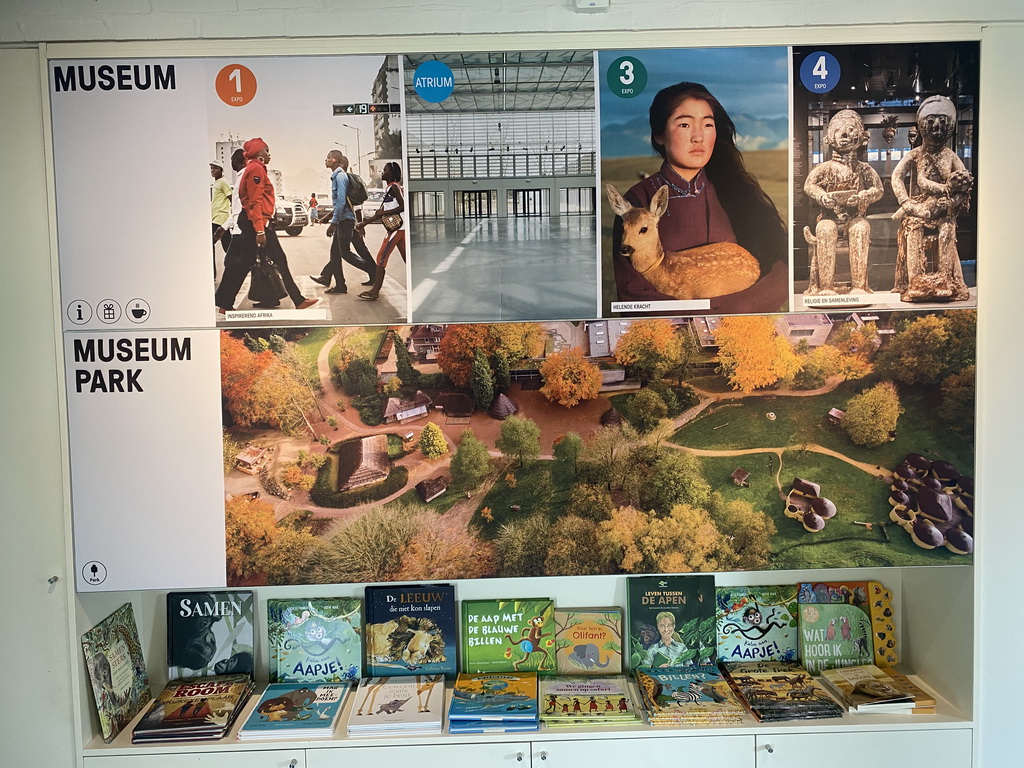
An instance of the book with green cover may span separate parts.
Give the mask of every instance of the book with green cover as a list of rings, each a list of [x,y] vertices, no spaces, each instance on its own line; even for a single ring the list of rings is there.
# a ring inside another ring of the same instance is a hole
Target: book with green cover
[[[362,601],[356,598],[298,598],[294,599],[268,599],[267,608],[269,663],[269,677],[271,683],[299,682],[303,683],[353,681],[361,678],[362,660],[361,624]]]
[[[82,636],[81,640],[100,724],[103,740],[109,744],[151,698],[147,668],[143,656],[132,604],[127,602]]]
[[[555,656],[557,671],[560,675],[590,675],[603,676],[620,674],[622,670],[622,611],[618,608],[571,608],[554,610]]]
[[[551,598],[522,598],[518,599],[502,599],[464,600],[461,604],[462,670],[469,673],[533,671],[551,673],[555,671],[554,649],[553,604]]]
[[[639,716],[632,700],[632,694],[626,677],[622,675],[606,676],[580,676],[558,675],[539,679],[540,719],[549,726],[560,725],[627,724],[639,721]]]
[[[874,663],[878,667],[890,667],[897,663],[899,658],[896,636],[896,625],[891,592],[877,581],[851,581],[847,582],[808,582],[799,584],[799,644],[800,660],[813,675],[825,669]]]
[[[629,668],[634,669],[641,667],[660,668],[714,664],[717,656],[715,629],[715,588],[714,575],[663,575],[634,577],[627,580],[628,635]]]

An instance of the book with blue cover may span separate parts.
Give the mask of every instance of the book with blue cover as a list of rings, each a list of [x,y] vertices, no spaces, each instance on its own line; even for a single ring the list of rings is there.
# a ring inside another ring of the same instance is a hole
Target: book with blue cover
[[[454,586],[446,584],[425,585],[390,585],[365,587],[364,599],[366,621],[364,636],[367,675],[375,677],[388,677],[441,674],[453,678],[457,673],[457,644],[458,626],[455,602]]]
[[[238,738],[243,741],[289,737],[329,737],[333,735],[347,693],[352,685],[347,681],[336,683],[276,683],[268,685],[249,717],[239,731]]]
[[[269,657],[269,678],[272,683],[308,683],[354,681],[361,677],[362,659],[361,625],[362,601],[355,598],[299,598],[295,599],[267,599],[267,610]]]
[[[517,673],[460,673],[455,681],[452,699],[449,708],[449,720],[537,721],[539,716],[538,699],[538,680],[535,672]]]

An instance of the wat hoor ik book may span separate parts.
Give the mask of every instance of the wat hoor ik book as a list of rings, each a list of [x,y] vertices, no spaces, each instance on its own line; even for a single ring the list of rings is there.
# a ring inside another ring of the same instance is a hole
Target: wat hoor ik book
[[[359,684],[349,715],[347,730],[349,736],[376,736],[393,733],[437,734],[441,732],[445,706],[445,684],[443,674],[363,678]]]
[[[669,669],[636,669],[634,674],[648,721],[655,726],[733,724],[742,722],[746,716],[746,710],[718,667],[709,665],[696,665]]]
[[[717,654],[715,630],[715,588],[714,575],[666,575],[632,577],[627,580],[627,603],[629,668],[634,669],[642,667],[665,668],[689,665],[706,665],[715,663]]]
[[[434,585],[372,586],[364,588],[365,622],[364,638],[367,674],[376,677],[386,676],[443,674],[453,678],[457,672],[457,617],[453,585],[438,584]]]
[[[301,598],[297,599],[267,599],[269,667],[270,682],[338,682],[346,680],[355,681],[361,677],[362,659],[361,623],[362,601],[356,598]]]
[[[772,585],[768,586],[720,586],[716,587],[717,607],[716,617],[718,661],[779,660],[792,661],[798,659],[798,624],[797,587],[793,585]]]
[[[726,662],[721,665],[723,673],[743,703],[759,722],[772,722],[809,719],[822,719],[839,717],[846,711],[810,674],[800,663],[785,661],[766,661],[762,662]]]
[[[172,592],[167,595],[168,679],[175,679],[245,672],[252,676],[254,672],[254,598],[252,590],[191,592]]]
[[[799,652],[801,661],[813,675],[830,668],[868,664],[872,663],[880,667],[894,666],[899,659],[896,635],[896,625],[891,592],[878,582],[868,581],[816,582],[800,583],[798,592],[800,633]]]
[[[131,742],[136,743],[195,740],[218,740],[228,732],[253,690],[253,680],[247,673],[175,680],[168,682],[133,729]]]
[[[152,698],[147,669],[143,656],[132,604],[127,602],[82,636],[81,640],[103,739],[108,744],[116,736]]]
[[[539,726],[538,679],[536,672],[513,673],[460,673],[456,679],[448,714],[450,733],[518,730],[537,730]]]
[[[622,611],[618,608],[599,608],[559,609],[555,608],[554,615],[555,658],[558,675],[592,675],[601,676],[616,675],[622,672]]]
[[[575,676],[560,675],[539,678],[540,718],[548,727],[604,725],[626,725],[640,722],[627,679],[624,675],[604,676]]]
[[[268,685],[248,718],[238,732],[238,740],[249,741],[287,737],[294,738],[332,737],[338,721],[346,695],[352,685],[349,681],[337,683],[278,683]]]
[[[554,645],[553,603],[548,597],[492,600],[465,600],[461,602],[462,668],[465,672],[503,672],[536,671],[550,673],[555,672]]]

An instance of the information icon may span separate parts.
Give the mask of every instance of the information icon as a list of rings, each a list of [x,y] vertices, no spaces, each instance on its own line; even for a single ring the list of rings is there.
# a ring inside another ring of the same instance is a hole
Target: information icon
[[[76,325],[83,325],[87,323],[92,319],[93,313],[92,307],[88,302],[81,300],[73,300],[68,305],[66,312],[69,321]]]

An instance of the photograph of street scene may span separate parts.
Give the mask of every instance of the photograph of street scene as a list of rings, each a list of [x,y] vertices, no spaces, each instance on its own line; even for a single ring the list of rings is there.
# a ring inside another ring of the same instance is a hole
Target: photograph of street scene
[[[595,104],[592,51],[548,51],[405,55],[403,65],[411,244],[410,321],[415,322],[469,322],[541,320],[597,316],[596,191]],[[429,79],[417,74],[431,69],[446,72],[452,84],[448,96],[432,96],[416,83]]]
[[[793,310],[819,311],[833,307],[882,309],[916,307],[968,307],[977,305],[977,126],[981,46],[976,42],[803,46],[793,48],[794,128]]]
[[[383,213],[403,215],[404,177],[398,56],[379,56],[279,57],[210,62],[210,69],[238,84],[245,99],[247,81],[254,83],[252,99],[238,107],[212,87],[208,97],[213,253],[218,327],[274,322],[289,325],[404,322],[407,318],[407,283],[404,220],[399,219],[395,228],[385,227]],[[254,200],[273,194],[273,203],[252,222]],[[264,258],[272,260],[269,280],[262,275]],[[254,224],[265,228],[265,243],[258,242]],[[349,173],[358,176],[366,187],[361,194]]]
[[[227,578],[230,585],[293,584],[522,576],[961,564],[971,562],[973,552],[975,311],[807,314],[526,323],[221,330]]]
[[[787,230],[789,203],[789,121],[790,93],[787,47],[751,47],[739,48],[618,51],[603,51],[598,54],[600,117],[602,316],[622,316],[761,313],[787,311],[789,303],[789,250]]]

